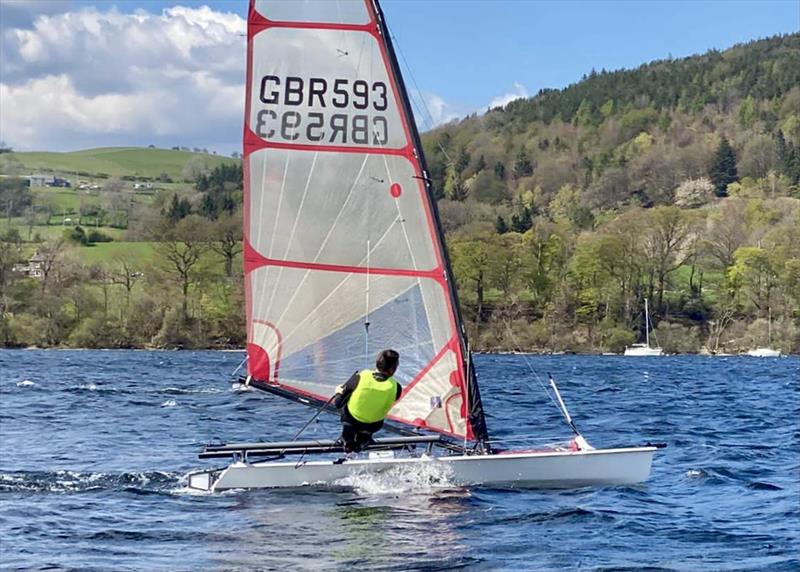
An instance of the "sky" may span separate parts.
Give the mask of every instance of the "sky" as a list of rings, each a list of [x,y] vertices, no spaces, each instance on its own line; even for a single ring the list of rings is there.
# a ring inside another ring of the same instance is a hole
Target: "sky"
[[[244,86],[246,0],[0,0],[0,141],[18,150],[66,151],[99,146],[155,145],[201,147],[227,154],[240,150]],[[382,4],[410,92],[417,103],[417,122],[423,130],[549,88],[565,88],[593,70],[631,68],[655,59],[683,57],[760,38],[800,31],[800,0],[611,1],[483,0],[382,0]]]

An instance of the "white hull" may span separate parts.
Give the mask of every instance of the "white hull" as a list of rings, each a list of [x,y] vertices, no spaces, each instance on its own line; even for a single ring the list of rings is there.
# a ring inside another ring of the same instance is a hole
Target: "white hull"
[[[662,348],[658,347],[650,347],[642,345],[634,345],[634,346],[626,348],[624,352],[624,356],[662,356],[663,352]]]
[[[748,351],[746,355],[754,357],[781,357],[781,351],[769,348],[758,348],[753,350]]]
[[[189,487],[212,492],[233,489],[347,485],[347,479],[363,474],[376,474],[391,471],[411,471],[424,470],[441,477],[444,482],[456,485],[492,485],[543,488],[572,488],[597,485],[626,485],[642,482],[649,477],[652,459],[657,447],[639,447],[599,450],[530,452],[486,455],[397,458],[377,458],[353,459],[336,465],[332,460],[301,462],[266,462],[249,464],[237,462],[220,471],[205,471],[189,475]]]

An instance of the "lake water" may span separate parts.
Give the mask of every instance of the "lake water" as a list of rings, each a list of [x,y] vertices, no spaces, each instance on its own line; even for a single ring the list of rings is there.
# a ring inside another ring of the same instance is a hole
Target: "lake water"
[[[800,368],[799,358],[691,357],[636,358],[561,356],[526,358],[540,376],[552,372],[579,427],[595,447],[665,441],[669,447],[656,456],[650,480],[641,486],[552,491],[463,488],[429,480],[422,474],[357,479],[352,489],[303,489],[200,494],[186,490],[185,473],[215,464],[196,460],[201,444],[215,440],[278,440],[290,437],[314,411],[260,392],[235,390],[228,378],[244,354],[232,352],[61,351],[5,350],[0,351],[0,569],[92,570],[684,570],[797,571],[800,567]],[[476,361],[491,434],[519,446],[568,437],[558,413],[530,372],[523,356],[476,356]],[[338,425],[330,416],[309,428],[306,437],[336,437]]]

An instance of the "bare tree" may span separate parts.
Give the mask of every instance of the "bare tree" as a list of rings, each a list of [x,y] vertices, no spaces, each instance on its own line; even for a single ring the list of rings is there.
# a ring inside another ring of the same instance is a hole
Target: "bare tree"
[[[238,213],[229,214],[227,213],[221,216],[213,223],[212,230],[212,234],[213,240],[210,244],[212,250],[221,255],[224,259],[225,267],[225,275],[230,279],[233,275],[233,262],[235,258],[242,250],[242,227],[241,218]]]
[[[66,244],[64,239],[60,239],[53,241],[49,241],[43,244],[37,252],[37,256],[41,265],[42,277],[42,292],[46,291],[51,274],[56,267],[66,248]]]
[[[663,297],[668,275],[683,265],[689,255],[684,248],[692,233],[691,217],[676,207],[664,206],[648,211],[648,225],[644,236],[645,252],[651,277],[655,279],[656,293],[656,302],[659,312],[663,312]]]
[[[734,252],[746,243],[748,236],[747,226],[745,222],[747,205],[745,200],[733,198],[728,198],[709,216],[705,236],[704,249],[719,265],[719,269],[723,270],[734,264]]]
[[[202,256],[210,248],[205,229],[204,219],[196,215],[190,215],[173,224],[166,222],[160,226],[160,239],[155,246],[155,250],[162,263],[162,267],[176,279],[180,287],[182,294],[181,316],[185,320],[189,319],[188,306],[190,289],[199,283],[201,278],[199,263]]]
[[[36,211],[35,207],[30,206],[25,209],[23,216],[28,229],[27,237],[27,241],[30,242],[32,237],[32,229],[36,224],[37,220]]]
[[[126,292],[126,300],[125,304],[126,310],[130,305],[132,290],[136,282],[142,277],[142,273],[136,270],[135,266],[128,260],[122,257],[118,257],[114,259],[116,269],[108,274],[110,283],[123,286]]]
[[[19,245],[11,242],[0,241],[0,317],[4,314],[8,305],[8,288],[11,284],[13,280],[13,266],[23,260],[21,249]]]
[[[193,156],[185,164],[182,171],[182,176],[185,181],[190,182],[196,182],[199,177],[206,174],[210,171],[206,157],[200,156]]]

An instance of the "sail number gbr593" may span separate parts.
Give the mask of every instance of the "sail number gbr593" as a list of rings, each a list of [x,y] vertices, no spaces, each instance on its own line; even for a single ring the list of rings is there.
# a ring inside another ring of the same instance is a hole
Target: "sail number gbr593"
[[[388,109],[388,90],[384,81],[368,82],[364,80],[335,79],[331,80],[318,77],[304,78],[293,76],[283,78],[273,75],[264,75],[260,83],[259,98],[261,103],[278,108],[265,108],[257,111],[255,131],[260,137],[269,140],[282,140],[290,142],[303,138],[308,141],[329,144],[384,145],[388,142],[388,123],[386,117],[380,113]]]

